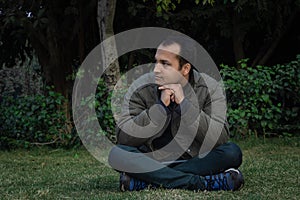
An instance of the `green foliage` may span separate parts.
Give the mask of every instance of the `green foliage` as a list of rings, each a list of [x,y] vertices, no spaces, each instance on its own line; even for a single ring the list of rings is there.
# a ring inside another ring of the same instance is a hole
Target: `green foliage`
[[[97,117],[97,118],[104,133],[111,141],[115,141],[115,136],[114,132],[115,128],[115,122],[112,111],[111,103],[112,91],[108,91],[108,90],[105,83],[103,79],[100,79],[99,84],[98,82],[97,90],[95,96],[95,106]]]
[[[300,67],[300,55],[298,55],[296,61],[293,61],[285,65],[278,65],[271,67],[263,66],[251,67],[247,65],[247,60],[243,60],[240,62],[241,68],[239,69],[225,65],[221,66],[221,72],[227,92],[228,108],[228,119],[234,133],[243,135],[250,134],[281,134],[293,131],[299,131],[299,120],[300,115],[299,111],[300,107]],[[298,124],[292,125],[297,122]]]
[[[62,95],[53,91],[52,88],[47,88],[47,95],[38,94],[34,95],[17,97],[7,96],[2,97],[0,108],[1,115],[0,116],[1,125],[0,130],[1,135],[0,140],[0,148],[23,147],[29,147],[33,144],[51,144],[57,146],[68,145],[72,138],[71,134],[67,133],[66,128],[66,120],[64,112],[62,110],[66,100]]]
[[[83,109],[95,109],[96,117],[90,117],[88,122],[80,122],[84,124],[98,121],[95,123],[99,123],[101,129],[99,133],[94,133],[94,130],[90,129],[86,130],[86,134],[102,134],[106,136],[111,142],[116,142],[115,132],[115,128],[116,124],[113,113],[114,114],[121,111],[114,109],[118,109],[121,104],[125,94],[125,90],[121,89],[122,90],[115,89],[112,91],[109,90],[102,77],[98,82],[96,93],[90,95],[86,98],[81,101],[81,105]],[[112,107],[112,96],[114,91],[116,92],[118,97],[114,96],[114,102],[117,106]],[[118,90],[118,92],[115,91]]]
[[[156,9],[157,15],[158,17],[162,16],[163,11],[164,12],[167,12],[172,10],[173,12],[176,8],[178,4],[179,5],[181,2],[181,0],[156,0]],[[210,4],[208,5],[213,5],[215,2],[215,0],[203,0],[201,1],[203,5]],[[200,0],[194,0],[195,4],[197,4],[197,6],[200,2]],[[149,0],[143,0],[144,3],[148,1]],[[168,20],[167,18],[166,20]]]
[[[95,107],[97,118],[102,130],[103,130],[105,135],[110,141],[115,142],[116,142],[115,130],[116,124],[114,116],[120,114],[121,110],[120,111],[122,102],[123,104],[124,95],[126,94],[127,90],[125,86],[125,85],[120,86],[116,87],[113,91],[109,91],[106,86],[106,84],[102,78],[101,78],[98,83],[98,84],[95,96]],[[125,83],[124,77],[121,77],[122,81],[122,83]]]

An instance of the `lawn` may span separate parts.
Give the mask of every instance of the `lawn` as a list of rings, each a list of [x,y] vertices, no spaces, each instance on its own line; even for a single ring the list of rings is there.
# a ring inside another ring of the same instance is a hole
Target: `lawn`
[[[100,163],[94,158],[84,149],[65,150],[60,149],[37,148],[30,150],[24,150],[4,151],[0,152],[0,199],[161,199],[170,199],[174,200],[179,199],[300,199],[300,138],[295,138],[249,139],[245,141],[237,141],[243,150],[244,156],[244,161],[240,169],[244,175],[246,183],[243,189],[237,192],[198,192],[179,190],[166,190],[162,189],[154,190],[147,190],[139,192],[127,192],[121,193],[118,189],[118,182],[119,176],[116,172]]]

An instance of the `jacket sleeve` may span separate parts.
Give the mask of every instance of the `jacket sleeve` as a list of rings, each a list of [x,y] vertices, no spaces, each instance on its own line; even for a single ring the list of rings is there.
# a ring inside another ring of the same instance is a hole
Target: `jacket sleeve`
[[[159,101],[152,105],[153,106],[148,107],[146,97],[150,97],[145,93],[150,92],[146,90],[145,92],[137,91],[132,94],[130,98],[128,94],[125,95],[121,114],[117,122],[116,134],[117,136],[117,143],[130,146],[140,146],[144,144],[148,140],[155,135],[159,134],[165,129],[167,122],[170,118],[170,114],[167,108],[162,105]]]
[[[181,124],[189,135],[189,137],[195,138],[202,145],[200,154],[208,151],[214,147],[222,144],[226,142],[229,137],[229,133],[228,124],[226,120],[226,100],[222,86],[218,82],[213,79],[209,77],[204,77],[205,79],[206,86],[200,86],[194,90],[194,96],[198,99],[189,98],[185,98],[183,102],[180,105],[181,120]],[[188,144],[184,144],[187,137],[183,133],[183,137],[178,139],[181,144],[186,145],[184,148],[188,148]]]

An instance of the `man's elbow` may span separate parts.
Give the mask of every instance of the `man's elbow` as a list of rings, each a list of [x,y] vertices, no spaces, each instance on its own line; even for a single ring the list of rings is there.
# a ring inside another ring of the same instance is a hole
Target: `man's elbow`
[[[138,138],[131,136],[130,136],[127,134],[122,132],[118,134],[117,140],[117,144],[129,146],[132,146],[136,147],[140,146],[145,142],[142,138]]]

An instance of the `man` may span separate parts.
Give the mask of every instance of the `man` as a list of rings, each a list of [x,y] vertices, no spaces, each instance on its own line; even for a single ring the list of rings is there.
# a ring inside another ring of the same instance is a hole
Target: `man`
[[[223,116],[226,112],[225,97],[221,88],[217,81],[207,75],[197,72],[189,60],[194,60],[196,55],[192,41],[182,36],[171,36],[161,43],[156,52],[155,58],[156,62],[153,72],[141,78],[143,85],[134,87],[133,92],[128,92],[125,97],[122,113],[117,123],[117,146],[112,149],[109,156],[109,164],[120,173],[120,190],[125,191],[134,191],[152,187],[175,188],[206,191],[219,190],[238,190],[243,186],[244,182],[242,174],[238,168],[242,162],[242,152],[236,144],[228,142],[229,134],[228,126]],[[148,84],[149,77],[154,78],[154,82]]]

